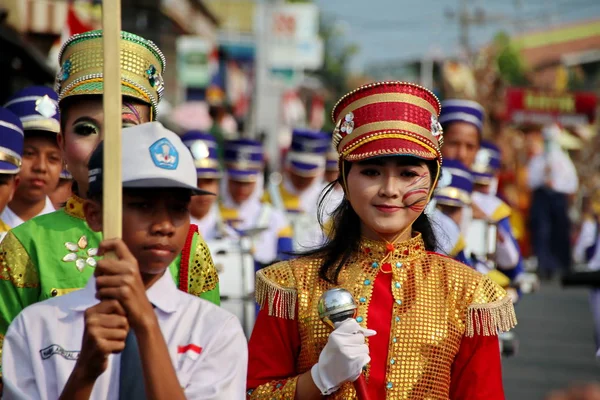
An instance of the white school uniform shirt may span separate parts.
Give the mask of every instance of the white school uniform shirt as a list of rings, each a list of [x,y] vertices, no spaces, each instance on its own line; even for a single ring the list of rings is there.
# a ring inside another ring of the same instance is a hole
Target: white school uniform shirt
[[[6,206],[0,217],[5,223],[13,229],[26,221],[23,220],[7,206]],[[40,213],[36,215],[36,217],[42,215],[50,213],[56,211],[52,202],[48,196],[46,196],[45,205],[43,209]]]
[[[560,147],[553,146],[548,152],[539,154],[533,157],[528,164],[528,187],[533,190],[543,187],[545,183],[546,177],[545,171],[546,165],[550,165],[550,179],[552,183],[552,189],[558,192],[566,194],[572,194],[576,192],[578,188],[578,176],[574,165],[569,156]]]
[[[146,293],[155,310],[177,376],[187,399],[204,399],[236,400],[245,398],[247,363],[247,343],[240,324],[234,315],[211,303],[178,290],[168,270]],[[20,313],[8,328],[3,347],[2,364],[5,400],[55,400],[60,396],[74,367],[80,351],[84,329],[84,311],[99,302],[95,297],[95,280],[93,276],[83,289],[29,306]],[[120,354],[109,355],[107,369],[96,381],[90,399],[95,400],[118,399],[119,389]]]

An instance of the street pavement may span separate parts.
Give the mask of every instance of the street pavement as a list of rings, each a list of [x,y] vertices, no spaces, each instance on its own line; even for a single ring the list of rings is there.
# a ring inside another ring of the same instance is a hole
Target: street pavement
[[[593,327],[588,298],[588,289],[564,289],[556,282],[542,284],[540,291],[525,296],[516,306],[518,325],[515,330],[519,338],[519,353],[515,356],[504,359],[503,364],[504,387],[507,400],[541,400],[553,390],[566,387],[575,382],[600,382],[600,363],[594,359],[595,349],[593,334]]]

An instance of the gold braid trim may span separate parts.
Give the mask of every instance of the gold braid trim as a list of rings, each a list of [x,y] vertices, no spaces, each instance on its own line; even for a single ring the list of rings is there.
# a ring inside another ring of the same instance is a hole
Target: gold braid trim
[[[516,315],[512,301],[508,295],[503,298],[488,304],[472,304],[468,307],[466,323],[466,337],[472,337],[476,334],[486,336],[493,336],[497,335],[498,331],[505,332],[515,327],[517,323]]]
[[[249,389],[247,392],[247,400],[274,400],[278,399],[287,400],[291,400],[295,398],[296,389],[298,377],[294,377],[289,379],[281,381],[274,381],[263,384],[254,389]]]
[[[291,278],[291,272],[290,268],[279,268],[283,262],[271,267],[261,270],[256,273],[255,291],[256,300],[259,305],[261,310],[267,307],[268,315],[291,320],[295,319],[295,314],[297,298],[297,290],[293,287],[285,287],[275,282],[275,280],[268,276],[274,273],[278,275],[288,275],[287,278]],[[290,265],[286,261],[285,265]]]

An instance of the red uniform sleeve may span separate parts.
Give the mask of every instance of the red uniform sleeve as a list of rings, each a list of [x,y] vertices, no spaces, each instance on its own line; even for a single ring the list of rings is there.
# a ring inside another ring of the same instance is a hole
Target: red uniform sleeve
[[[452,365],[450,395],[450,399],[455,400],[504,400],[505,398],[503,390],[499,341],[497,335],[487,336],[475,334],[474,337],[463,337],[459,351]]]
[[[296,320],[286,319],[268,315],[267,310],[260,310],[249,343],[249,360],[247,385],[249,398],[262,398],[263,394],[270,393],[272,397],[268,398],[277,398],[285,392],[295,390],[296,377],[298,374],[296,370],[296,361],[300,351],[300,337]]]

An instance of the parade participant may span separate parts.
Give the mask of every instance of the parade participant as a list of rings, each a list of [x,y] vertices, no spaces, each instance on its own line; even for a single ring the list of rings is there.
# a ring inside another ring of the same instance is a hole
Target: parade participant
[[[538,261],[540,278],[549,279],[558,271],[568,272],[571,264],[571,222],[568,214],[569,202],[569,196],[577,192],[578,184],[578,178],[576,170],[570,157],[562,150],[558,141],[561,129],[555,125],[546,126],[542,131],[532,131],[528,133],[528,140],[543,140],[544,145],[542,151],[532,157],[528,165],[528,186],[533,191],[530,210],[530,227],[533,249]]]
[[[13,197],[19,182],[18,174],[20,170],[22,162],[23,142],[23,127],[19,118],[6,108],[0,107],[0,211],[4,210]],[[0,240],[2,240],[10,228],[4,221],[0,219]]]
[[[251,237],[254,259],[261,265],[268,265],[277,260],[287,259],[292,249],[291,231],[284,214],[268,202],[261,200],[263,196],[263,181],[264,155],[261,143],[251,139],[239,139],[225,142],[224,157],[226,169],[225,178],[222,183],[220,211],[224,221],[241,235]]]
[[[36,302],[82,288],[93,273],[101,235],[91,230],[84,220],[83,205],[88,185],[88,172],[87,163],[92,152],[103,137],[103,128],[102,31],[93,31],[71,37],[64,45],[60,54],[61,71],[57,77],[57,88],[61,118],[61,130],[58,141],[69,170],[73,176],[77,189],[63,209],[32,219],[10,231],[0,245],[0,315],[0,341],[13,318],[24,308]],[[121,32],[121,55],[122,63],[121,76],[123,99],[122,118],[124,126],[132,126],[151,121],[156,117],[156,107],[163,91],[162,74],[165,62],[161,52],[153,43],[133,34]],[[218,278],[208,248],[193,226],[187,239],[192,243],[191,250],[175,258],[172,267],[180,289],[219,304]]]
[[[72,190],[73,182],[73,178],[69,171],[64,167],[60,174],[60,178],[57,187],[49,196],[54,206],[54,208],[58,210],[64,206],[68,200],[73,194]]]
[[[36,216],[54,212],[55,208],[49,196],[57,187],[63,163],[57,138],[60,128],[57,95],[52,89],[44,86],[32,86],[21,90],[12,96],[4,106],[20,118],[24,128],[24,146],[21,170],[19,174],[20,182],[14,197],[2,213],[1,217],[4,222],[13,228]]]
[[[325,155],[330,147],[330,135],[323,132],[295,129],[292,134],[291,147],[286,155],[283,179],[279,187],[268,191],[267,200],[285,213],[292,227],[293,235],[293,251],[302,251],[321,245],[323,238],[322,231],[318,221],[317,208],[323,187],[323,179],[326,162]]]
[[[427,398],[432,399],[504,399],[497,332],[509,329],[516,323],[512,304],[505,292],[486,277],[453,259],[430,252],[435,248],[435,238],[427,215],[423,213],[435,187],[441,162],[442,129],[437,120],[440,106],[436,97],[428,90],[410,83],[384,82],[364,86],[343,97],[333,109],[333,119],[336,123],[335,143],[340,155],[341,174],[340,181],[346,196],[334,215],[333,231],[326,245],[301,258],[272,266],[257,272],[257,299],[262,308],[249,343],[248,396],[252,399],[308,399],[328,395],[333,399],[355,399],[355,391],[351,382],[364,372],[371,399]],[[335,287],[345,288],[355,297],[358,306],[356,318],[341,323],[333,332],[319,317],[317,302],[325,291]]]
[[[501,166],[501,153],[499,147],[488,141],[483,140],[471,169],[474,177],[474,192],[472,196],[474,202],[490,221],[497,225],[497,238],[495,256],[496,267],[506,275],[513,283],[524,271],[523,260],[517,239],[515,237],[510,221],[511,210],[509,206],[496,196],[498,181],[497,177]]]
[[[484,109],[475,101],[450,99],[442,102],[442,112],[440,116],[440,122],[444,130],[445,144],[442,151],[445,158],[457,159],[473,171],[475,184],[472,202],[472,218],[485,221],[498,226],[498,239],[496,245],[496,258],[493,262],[498,262],[498,266],[506,270],[513,270],[508,278],[515,278],[522,270],[522,266],[518,267],[522,261],[519,248],[510,225],[511,208],[493,193],[487,194],[481,193],[484,187],[488,190],[500,166],[500,156],[499,149],[488,142],[483,141],[482,134],[484,119]]]
[[[235,231],[226,224],[221,217],[216,195],[219,191],[219,184],[222,174],[219,164],[217,149],[217,143],[214,137],[210,134],[198,131],[189,131],[183,135],[181,139],[191,152],[196,167],[198,188],[214,194],[194,196],[191,201],[190,205],[191,223],[197,225],[204,240],[208,241],[213,239],[227,236],[236,237]]]
[[[244,394],[247,363],[247,345],[240,324],[232,314],[208,302],[178,290],[173,278],[172,261],[190,245],[188,238],[190,219],[188,207],[193,194],[206,194],[197,188],[192,157],[177,135],[156,122],[123,129],[123,174],[123,239],[105,239],[99,244],[99,256],[113,251],[117,259],[101,258],[97,263],[94,274],[82,290],[32,305],[18,315],[9,328],[4,343],[3,362],[6,399],[55,399],[59,398],[122,399],[146,398],[199,399],[242,399]],[[102,142],[90,157],[88,199],[84,204],[85,218],[90,228],[98,232],[102,230],[103,150]],[[169,158],[163,157],[165,147]]]
[[[465,252],[465,242],[461,227],[463,220],[463,210],[471,206],[471,195],[473,188],[473,177],[469,170],[460,161],[454,160],[444,160],[439,182],[435,191],[434,198],[436,204],[436,208],[432,216],[434,230],[438,246],[435,251],[449,256],[468,265],[472,265]]]
[[[447,159],[454,159],[463,163],[466,167],[470,168],[474,162],[481,143],[484,117],[485,113],[483,107],[475,101],[458,99],[450,99],[442,102],[442,111],[440,115],[439,121],[444,130],[444,136],[443,157]]]

